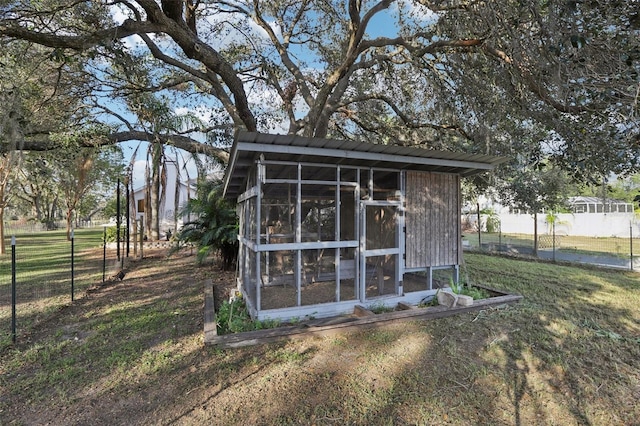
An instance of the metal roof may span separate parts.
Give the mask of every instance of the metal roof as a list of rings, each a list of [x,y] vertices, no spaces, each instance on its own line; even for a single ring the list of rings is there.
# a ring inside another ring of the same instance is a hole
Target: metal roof
[[[246,179],[257,158],[262,155],[265,160],[316,163],[351,166],[408,170],[429,171],[458,174],[464,177],[469,176],[493,169],[498,165],[505,162],[509,158],[478,154],[471,154],[428,150],[419,148],[317,138],[310,138],[294,135],[281,135],[250,132],[238,132],[231,150],[229,161],[224,179],[224,197],[232,199],[237,198],[245,189]]]

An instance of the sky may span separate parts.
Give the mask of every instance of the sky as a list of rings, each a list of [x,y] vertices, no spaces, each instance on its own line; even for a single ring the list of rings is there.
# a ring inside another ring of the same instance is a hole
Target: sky
[[[435,14],[426,8],[407,1],[401,0],[386,11],[376,15],[369,25],[369,37],[396,37],[398,33],[397,22],[400,8],[403,8],[404,16],[410,16],[419,21],[424,25],[433,22],[437,18]],[[140,145],[134,167],[134,188],[143,185],[147,143],[134,141],[121,144],[125,158],[125,163],[128,165],[137,146]],[[175,104],[174,109],[176,114],[192,113],[207,123],[212,117],[213,109],[203,96],[201,104],[195,106]],[[247,88],[250,103],[257,105],[272,105],[277,96],[264,90],[251,90]],[[140,36],[134,35],[124,39],[123,43],[131,50],[146,49]],[[269,129],[260,129],[272,133],[286,134],[288,130],[288,123],[284,118],[282,122],[273,124]],[[128,120],[135,123],[135,117],[126,111],[124,107],[110,101],[109,106]],[[127,17],[122,6],[114,6],[112,12],[115,23],[122,23]],[[173,44],[168,39],[151,35],[152,39],[162,48],[168,51],[175,48]],[[236,39],[231,32],[226,39],[216,40],[218,48],[231,43]],[[256,39],[266,38],[266,33],[255,24],[251,24]],[[186,166],[190,176],[196,176],[195,163],[187,161]],[[207,18],[211,24],[228,17],[212,16]],[[301,115],[305,113],[306,106],[301,101],[298,110]],[[277,35],[280,31],[278,27],[274,22],[270,23]],[[305,52],[300,50],[297,55],[307,60],[312,58],[304,58]]]

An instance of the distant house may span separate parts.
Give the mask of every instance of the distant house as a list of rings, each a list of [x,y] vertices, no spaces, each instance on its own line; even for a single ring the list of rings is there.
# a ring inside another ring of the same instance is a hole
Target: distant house
[[[241,132],[236,135],[224,181],[224,197],[237,202],[239,221],[238,287],[244,296],[252,316],[259,319],[280,318],[328,317],[353,312],[356,305],[394,306],[399,302],[416,304],[437,292],[437,288],[458,278],[462,254],[460,179],[490,170],[507,159],[486,155],[431,151],[417,148],[281,135]]]
[[[608,199],[604,199],[597,197],[576,196],[578,197],[571,197],[568,199],[568,203],[573,213],[634,213],[634,205],[620,200]]]
[[[167,179],[167,186],[164,190],[164,195],[161,200],[159,209],[160,225],[160,232],[163,234],[169,230],[173,233],[190,219],[180,214],[181,210],[184,208],[188,200],[196,196],[196,189],[194,181],[178,182],[176,191],[176,179]],[[146,185],[134,190],[133,196],[135,211],[130,215],[138,219],[144,218],[145,212],[147,208],[147,188]]]

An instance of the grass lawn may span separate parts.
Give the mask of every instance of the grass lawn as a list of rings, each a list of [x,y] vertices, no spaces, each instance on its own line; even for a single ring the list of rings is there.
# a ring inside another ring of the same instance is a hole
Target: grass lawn
[[[623,257],[628,259],[633,247],[634,257],[640,253],[640,238],[634,238],[631,245],[630,238],[604,237],[598,238],[594,237],[576,236],[556,235],[556,250],[560,250],[569,252],[596,255],[611,255]],[[508,234],[488,233],[484,232],[480,235],[482,244],[496,244],[510,245],[520,247],[527,247],[533,249],[534,244],[533,235],[527,234]],[[539,249],[549,249],[553,248],[553,235],[539,234]],[[465,238],[473,248],[478,248],[478,237],[477,233],[465,233]]]
[[[566,266],[466,253],[463,271],[474,282],[525,295],[519,304],[425,322],[397,323],[331,337],[306,339],[245,348],[224,350],[203,346],[203,279],[213,279],[218,291],[230,287],[234,273],[223,273],[212,265],[196,268],[193,257],[155,258],[134,263],[124,281],[112,283],[57,312],[35,326],[16,346],[4,345],[0,353],[0,424],[301,424],[332,425],[338,424],[571,425],[610,425],[637,424],[640,414],[640,275],[628,272]]]
[[[25,329],[46,314],[69,302],[71,298],[71,244],[66,238],[66,230],[16,234],[16,286],[18,326]],[[97,249],[102,245],[103,228],[92,228],[74,230],[74,294],[79,295],[88,287],[102,280],[102,251]],[[0,258],[0,339],[7,339],[10,332],[11,298],[11,237],[6,237],[7,253]],[[115,258],[115,254],[109,253],[110,257]]]

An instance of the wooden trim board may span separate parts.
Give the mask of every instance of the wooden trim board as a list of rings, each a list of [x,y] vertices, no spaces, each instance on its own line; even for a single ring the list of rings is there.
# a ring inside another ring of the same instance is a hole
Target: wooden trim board
[[[391,321],[408,321],[437,319],[498,306],[519,302],[524,296],[504,293],[493,289],[486,288],[497,296],[475,301],[472,306],[449,308],[441,306],[403,310],[359,317],[335,317],[306,321],[296,325],[246,332],[222,335],[217,335],[212,283],[209,285],[205,284],[205,306],[204,343],[223,348],[234,348],[269,343],[283,340],[305,338],[313,336],[329,336],[350,331],[381,326]]]

